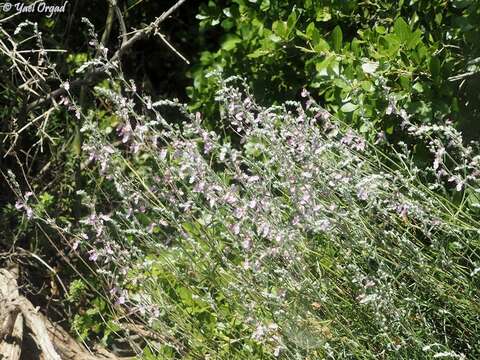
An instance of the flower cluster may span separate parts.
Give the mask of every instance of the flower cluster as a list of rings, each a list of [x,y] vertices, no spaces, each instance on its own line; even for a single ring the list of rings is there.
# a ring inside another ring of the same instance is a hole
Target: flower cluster
[[[405,357],[435,343],[439,354],[460,354],[468,344],[453,339],[463,327],[474,334],[480,330],[475,320],[479,295],[474,289],[478,276],[478,221],[473,210],[464,206],[457,207],[431,188],[447,190],[453,182],[457,191],[476,187],[480,161],[471,148],[463,145],[458,133],[447,127],[413,126],[403,112],[404,125],[413,136],[429,139],[435,163],[428,169],[417,169],[401,151],[386,161],[366,139],[320,107],[306,91],[302,93],[305,103],[291,102],[267,108],[258,105],[245,87],[238,86],[239,78],[223,79],[216,99],[222,107],[222,122],[229,125],[229,138],[209,130],[199,113],[191,114],[182,104],[137,97],[136,102],[110,90],[98,90],[121,120],[116,133],[105,134],[98,130],[92,116],[84,117],[85,174],[93,185],[84,193],[83,202],[91,213],[69,230],[76,240],[74,249],[96,266],[115,307],[127,309],[155,331],[167,331],[170,346],[180,353],[188,347],[194,353],[198,327],[204,331],[213,326],[232,342],[262,346],[271,356],[380,356]],[[175,106],[184,120],[170,123],[164,119],[162,108]],[[422,183],[419,172],[434,171],[437,176]],[[215,352],[215,338],[204,339],[203,346]],[[136,95],[132,82],[122,81],[127,93]],[[463,160],[451,169],[448,156]],[[423,303],[444,311],[442,316],[433,313]]]

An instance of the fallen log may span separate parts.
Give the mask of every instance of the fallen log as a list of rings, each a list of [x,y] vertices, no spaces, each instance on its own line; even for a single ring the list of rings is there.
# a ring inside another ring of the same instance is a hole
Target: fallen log
[[[0,341],[0,358],[11,360],[19,360],[21,353],[21,344],[23,337],[23,315],[17,313],[7,312],[4,317],[5,309],[0,311],[0,319],[4,318],[4,321],[1,321],[2,326],[0,329],[0,339],[6,338],[6,341]],[[19,296],[16,279],[16,271],[9,272],[2,269],[0,271],[0,299],[9,295],[15,298]]]
[[[18,275],[18,268],[0,269],[0,360],[19,360],[22,353],[22,345],[24,336],[29,333],[40,350],[38,358],[48,360],[121,360],[117,356],[101,348],[97,348],[95,353],[90,352],[72,338],[61,326],[54,324],[34,307],[29,300],[19,294],[17,281]]]

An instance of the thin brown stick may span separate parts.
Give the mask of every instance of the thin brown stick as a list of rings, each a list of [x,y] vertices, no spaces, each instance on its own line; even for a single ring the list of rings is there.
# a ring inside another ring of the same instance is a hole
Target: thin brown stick
[[[47,359],[52,360],[62,360],[49,337],[45,324],[37,311],[29,301],[23,297],[19,297],[16,302],[24,317],[26,325],[31,329],[32,335],[35,341],[38,345]]]
[[[190,64],[189,60],[187,59],[169,42],[163,34],[158,31],[156,31],[155,34],[158,35],[163,42],[178,56],[187,64]]]
[[[125,44],[128,39],[126,27],[123,16],[121,10],[116,2],[116,0],[111,0],[114,1],[115,1],[115,11],[116,15],[119,25],[120,31],[120,35],[122,39],[122,46]]]
[[[46,329],[44,324],[41,320],[32,304],[26,299],[19,295],[17,285],[16,276],[15,272],[11,272],[4,269],[0,269],[0,291],[2,306],[2,313],[7,315],[6,320],[3,324],[3,333],[13,333],[14,328],[17,323],[17,318],[20,313],[25,320],[26,325],[30,328],[34,339],[42,351],[45,357],[49,360],[61,360],[52,343],[48,337]],[[13,318],[13,324],[11,324]]]

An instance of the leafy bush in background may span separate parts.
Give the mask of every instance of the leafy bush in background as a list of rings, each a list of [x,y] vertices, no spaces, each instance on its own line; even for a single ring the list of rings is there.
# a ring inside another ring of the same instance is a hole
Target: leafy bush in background
[[[211,116],[215,113],[214,95],[216,87],[215,80],[208,76],[209,71],[221,69],[225,75],[243,74],[249,81],[256,97],[262,104],[270,104],[298,97],[302,88],[306,87],[328,110],[333,112],[373,140],[381,130],[394,139],[402,136],[401,119],[391,111],[392,105],[405,110],[412,115],[416,123],[452,121],[465,129],[469,139],[478,136],[479,128],[476,119],[479,114],[478,81],[480,6],[477,1],[412,0],[408,1],[335,1],[234,0],[222,2],[210,1],[199,8],[200,27],[206,33],[220,30],[223,34],[217,51],[205,51],[192,71],[194,83],[190,90],[195,109],[201,109]]]

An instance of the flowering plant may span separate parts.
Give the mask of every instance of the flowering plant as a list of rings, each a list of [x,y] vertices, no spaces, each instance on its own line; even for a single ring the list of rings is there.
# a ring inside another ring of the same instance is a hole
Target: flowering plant
[[[117,329],[127,329],[126,319],[140,324],[153,333],[137,350],[172,356],[203,357],[210,356],[310,358],[331,357],[425,356],[425,352],[462,358],[468,353],[478,353],[478,254],[478,218],[470,197],[478,195],[478,158],[471,147],[464,147],[457,132],[448,127],[416,126],[403,119],[411,135],[429,139],[435,162],[421,169],[409,159],[408,147],[388,157],[376,146],[316,104],[305,90],[303,103],[291,102],[267,108],[257,105],[240,77],[222,79],[216,98],[222,110],[222,121],[232,128],[229,138],[203,127],[201,113],[191,114],[184,105],[174,101],[153,102],[136,94],[130,82],[120,79],[133,98],[97,86],[97,95],[110,105],[119,120],[116,133],[98,129],[94,111],[83,115],[83,172],[89,185],[79,193],[85,214],[78,224],[62,227],[29,204],[33,196],[29,193],[16,207],[56,228],[72,240],[72,250],[90,264],[105,291]],[[177,109],[179,121],[170,123],[162,115],[166,107]],[[464,192],[464,200],[456,205],[443,195],[452,191]]]

